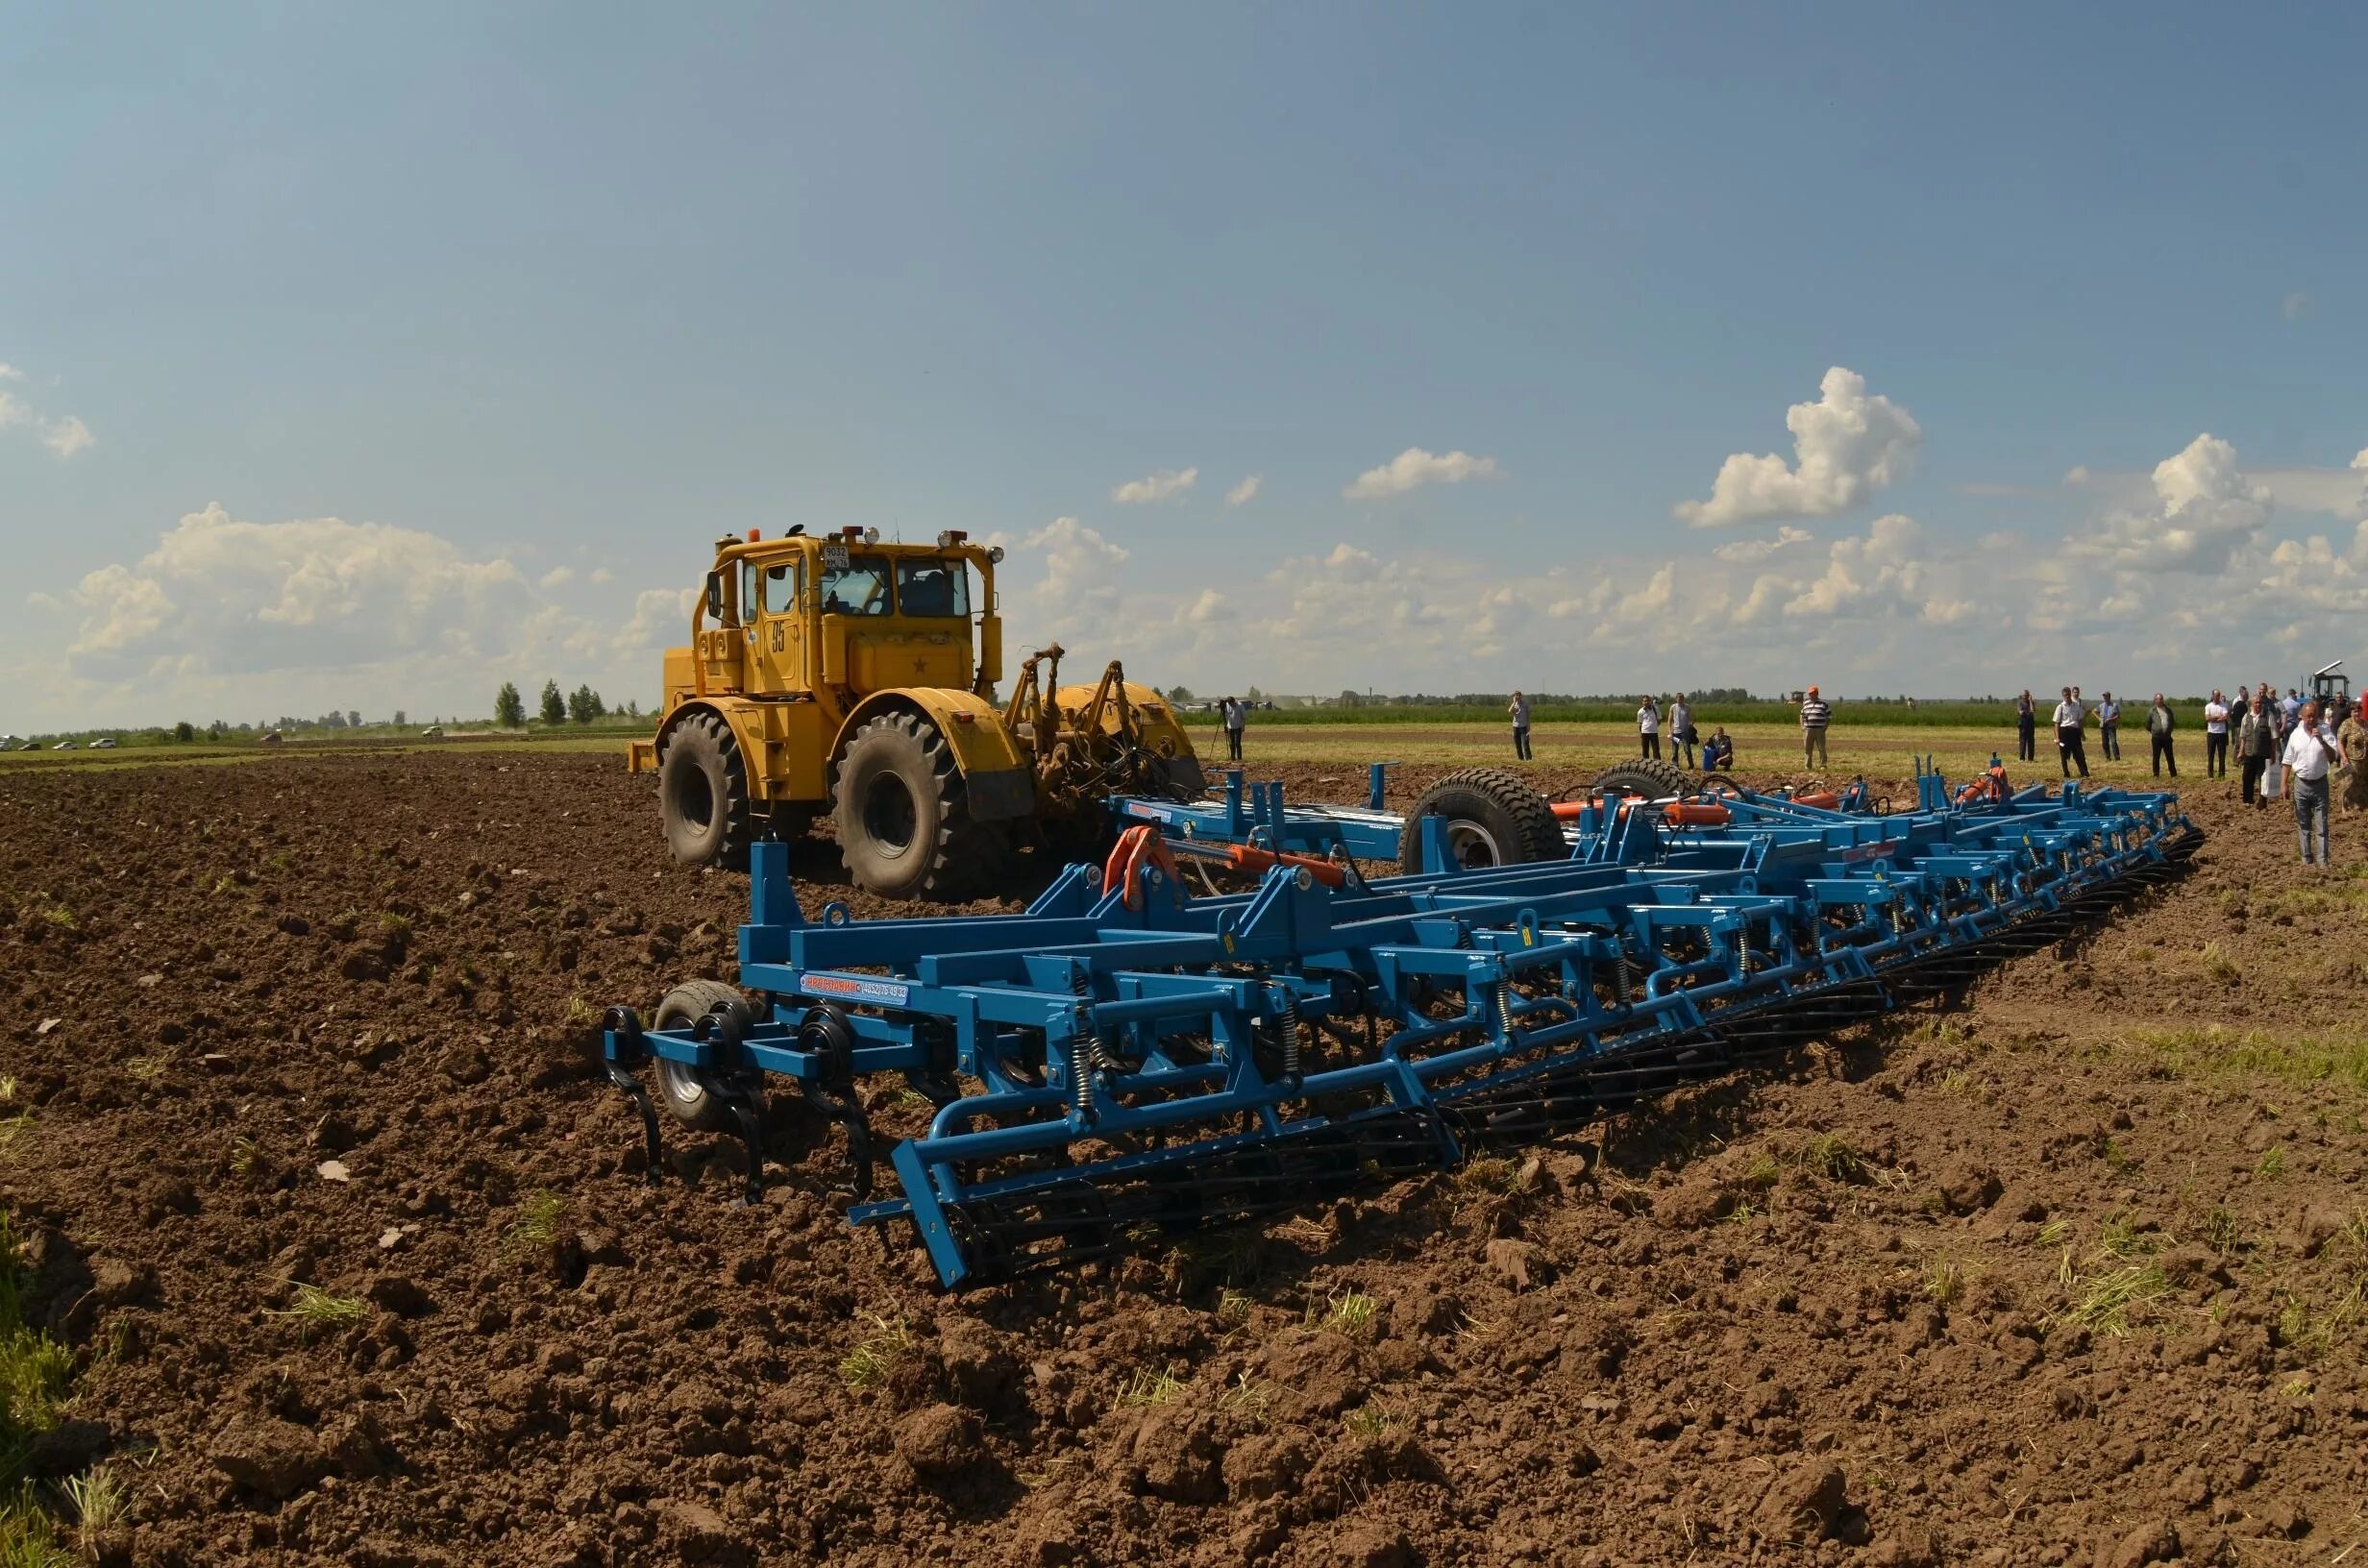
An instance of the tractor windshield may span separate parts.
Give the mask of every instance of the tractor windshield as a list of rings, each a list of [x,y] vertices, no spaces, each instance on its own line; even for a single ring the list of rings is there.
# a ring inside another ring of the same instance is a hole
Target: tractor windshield
[[[959,560],[928,559],[907,559],[898,562],[898,592],[901,615],[917,618],[944,618],[968,617],[967,570]]]
[[[826,566],[821,578],[822,613],[826,615],[857,616],[889,616],[892,612],[889,563],[884,556],[859,555],[849,558],[844,566]]]

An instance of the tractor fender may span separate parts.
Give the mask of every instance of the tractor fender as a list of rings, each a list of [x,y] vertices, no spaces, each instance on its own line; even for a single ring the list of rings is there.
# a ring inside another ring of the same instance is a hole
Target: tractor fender
[[[767,799],[774,794],[763,764],[767,754],[763,714],[758,703],[745,698],[718,696],[680,702],[667,713],[654,739],[651,759],[654,767],[660,762],[673,732],[687,719],[698,714],[713,714],[728,726],[742,757],[751,795]]]
[[[851,739],[865,723],[887,713],[909,713],[927,720],[944,737],[964,778],[972,817],[981,821],[1031,816],[1036,808],[1031,762],[1004,724],[1001,710],[972,692],[951,688],[893,688],[869,695],[847,715],[832,747],[833,771]]]
[[[1127,680],[1121,685],[1136,725],[1140,745],[1148,751],[1169,760],[1171,775],[1186,796],[1196,797],[1203,791],[1203,776],[1195,748],[1169,700],[1155,689]],[[1054,698],[1066,714],[1078,715],[1092,701],[1096,687],[1082,684],[1059,688]],[[1115,704],[1104,710],[1102,731],[1115,735],[1122,729]]]

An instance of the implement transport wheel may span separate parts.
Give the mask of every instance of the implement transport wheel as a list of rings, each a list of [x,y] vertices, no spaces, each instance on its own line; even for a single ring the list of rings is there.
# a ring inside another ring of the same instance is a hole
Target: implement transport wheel
[[[751,811],[745,764],[729,727],[714,714],[702,712],[689,716],[667,737],[659,771],[659,795],[665,834],[676,861],[685,865],[718,864],[734,870],[745,867],[751,833]]]
[[[833,820],[844,864],[856,885],[891,899],[959,899],[990,880],[1001,861],[1002,840],[994,826],[976,821],[970,814],[965,783],[943,734],[926,719],[911,713],[890,713],[866,722],[849,743],[838,764]]]
[[[1468,870],[1566,857],[1569,851],[1549,803],[1522,775],[1500,768],[1477,768],[1447,774],[1427,789],[1409,815],[1401,838],[1401,870],[1409,874],[1422,871],[1420,820],[1425,817],[1445,818],[1448,849],[1454,862]]]
[[[1638,796],[1650,799],[1673,797],[1689,798],[1702,793],[1703,782],[1674,763],[1663,759],[1641,758],[1613,766],[1596,776],[1590,787],[1590,795]]]
[[[660,1057],[657,1061],[660,1103],[675,1119],[694,1131],[728,1132],[736,1125],[723,1094],[711,1079],[697,1068]],[[732,986],[715,981],[696,980],[678,985],[663,997],[654,1017],[653,1028],[667,1031],[687,1030],[718,1006],[740,1002],[742,994]]]

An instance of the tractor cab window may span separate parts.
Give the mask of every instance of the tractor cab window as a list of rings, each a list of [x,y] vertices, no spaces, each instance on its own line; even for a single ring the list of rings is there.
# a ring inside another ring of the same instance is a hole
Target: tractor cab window
[[[891,615],[890,567],[886,558],[876,555],[857,555],[845,559],[844,564],[828,564],[827,554],[821,579],[822,614],[864,617]]]
[[[785,614],[797,610],[802,573],[801,562],[794,559],[766,566],[762,571],[761,600],[763,611],[769,615]]]
[[[908,559],[898,562],[898,594],[901,615],[917,618],[948,618],[968,617],[967,569],[960,560]]]

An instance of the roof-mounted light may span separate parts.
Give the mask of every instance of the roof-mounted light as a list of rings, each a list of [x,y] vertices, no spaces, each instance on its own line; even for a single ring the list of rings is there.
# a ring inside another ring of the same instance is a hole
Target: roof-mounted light
[[[937,537],[938,548],[942,550],[951,550],[965,543],[968,537],[966,530],[948,529],[941,531]]]
[[[876,527],[870,527],[863,530],[863,542],[869,546],[876,546],[879,542],[880,534]]]
[[[988,558],[991,564],[1000,564],[1004,558],[1005,554],[1004,549],[1001,545],[991,546],[988,551]]]

